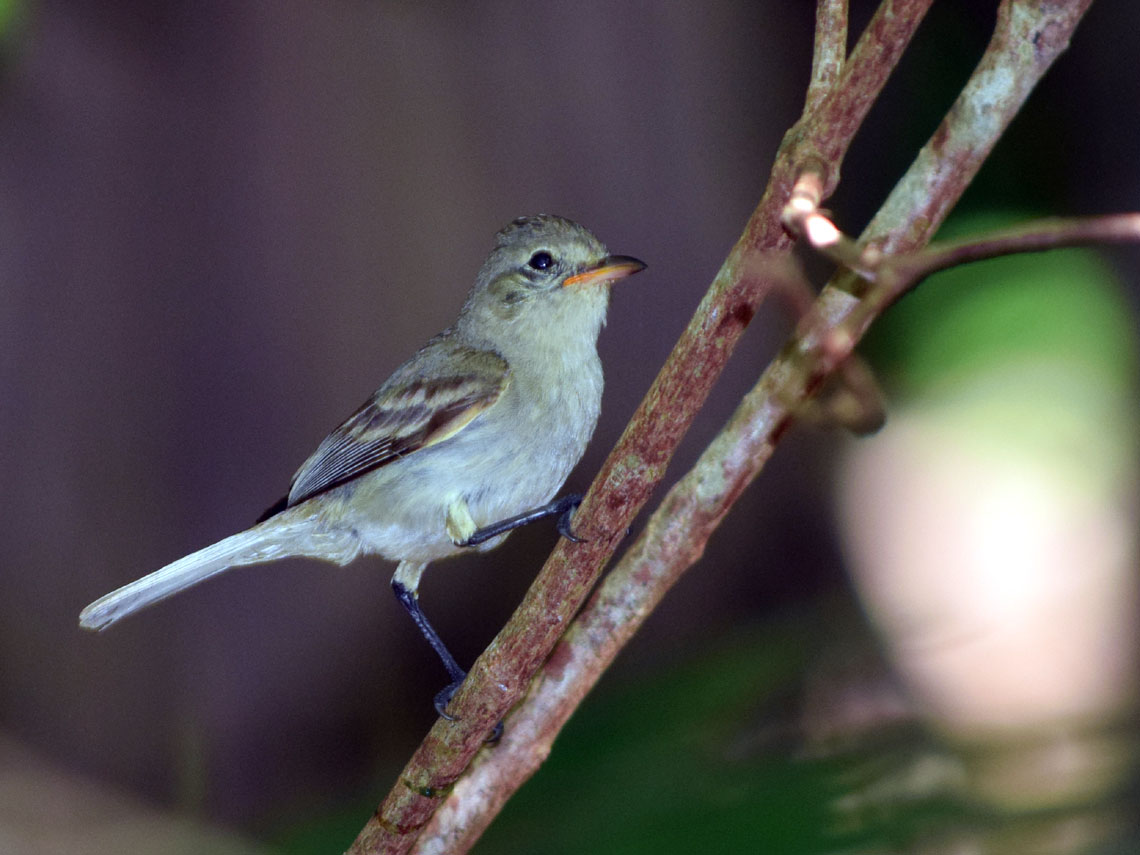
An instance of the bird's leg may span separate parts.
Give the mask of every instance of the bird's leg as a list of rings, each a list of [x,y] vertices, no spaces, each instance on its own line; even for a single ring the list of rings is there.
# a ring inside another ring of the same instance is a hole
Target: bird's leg
[[[391,584],[396,597],[407,611],[425,638],[440,658],[452,681],[434,697],[434,705],[439,715],[452,720],[446,712],[446,708],[452,696],[466,677],[467,672],[460,667],[437,632],[428,620],[418,602],[418,584],[427,563],[405,562],[399,563]]]
[[[435,695],[433,704],[438,714],[449,721],[455,720],[446,711],[448,704],[467,676],[467,672],[461,668],[425,615],[418,601],[418,584],[427,563],[399,562],[391,584],[398,601],[403,605],[421,632],[440,658],[451,679],[450,683]],[[499,721],[488,737],[487,742],[497,742],[502,735],[503,724]]]
[[[570,494],[551,501],[544,505],[478,529],[458,545],[465,546],[475,546],[499,535],[530,523],[552,516],[559,515],[557,529],[562,536],[573,542],[582,542],[581,538],[577,537],[571,529],[571,521],[574,511],[582,501],[581,494]]]

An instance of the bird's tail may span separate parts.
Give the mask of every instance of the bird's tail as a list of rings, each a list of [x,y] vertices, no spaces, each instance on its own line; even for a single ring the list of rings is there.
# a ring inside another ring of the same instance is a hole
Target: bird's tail
[[[78,620],[84,629],[103,630],[118,620],[151,605],[232,567],[266,562],[292,556],[309,556],[346,564],[360,552],[357,538],[333,531],[324,531],[299,507],[279,514],[246,530],[189,555],[99,598],[83,609]]]

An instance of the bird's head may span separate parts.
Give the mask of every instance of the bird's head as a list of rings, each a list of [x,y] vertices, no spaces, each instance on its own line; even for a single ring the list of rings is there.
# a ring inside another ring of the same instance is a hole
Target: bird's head
[[[459,324],[500,347],[504,339],[519,338],[530,340],[534,334],[556,339],[587,339],[592,346],[605,319],[610,284],[644,269],[646,265],[634,257],[610,255],[604,245],[587,229],[570,220],[552,215],[540,215],[516,219],[496,235],[496,244],[481,269],[463,311]]]

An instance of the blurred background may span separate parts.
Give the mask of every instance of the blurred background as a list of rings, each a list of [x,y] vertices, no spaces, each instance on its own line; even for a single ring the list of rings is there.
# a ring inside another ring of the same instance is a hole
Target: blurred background
[[[236,570],[95,636],[77,629],[78,610],[97,596],[248,525],[285,490],[294,469],[405,357],[453,319],[496,230],[518,214],[557,212],[586,224],[614,251],[646,259],[650,270],[616,289],[600,347],[608,378],[601,425],[569,488],[586,488],[758,201],[782,133],[798,118],[811,57],[812,2],[237,2],[9,0],[0,4],[0,410],[0,787],[0,850],[18,852],[343,851],[434,719],[431,698],[446,676],[389,591],[390,564],[365,558],[344,569],[298,560]],[[1087,500],[1051,602],[1073,602],[1071,578],[1103,577],[1087,610],[1033,616],[1048,640],[1026,633],[976,702],[954,676],[978,674],[979,660],[916,662],[930,592],[892,598],[891,559],[932,567],[944,586],[965,565],[946,551],[963,542],[943,505],[918,522],[904,517],[931,483],[892,445],[858,445],[837,432],[798,427],[571,727],[551,763],[478,851],[693,851],[713,823],[736,843],[785,852],[914,847],[941,797],[971,779],[973,813],[1061,816],[1070,836],[1030,828],[1059,853],[1126,838],[1115,820],[1128,810],[1071,816],[1070,803],[1128,803],[1135,559],[1135,327],[1140,251],[1116,248],[1072,262],[1038,321],[1040,266],[962,282],[1017,281],[1023,299],[953,312],[935,298],[934,319],[894,328],[875,341],[897,423],[926,425],[930,411],[977,417],[901,438],[960,475],[973,470],[945,452],[944,432],[997,435],[977,471],[1025,446],[1026,427],[1064,423],[1068,432],[1041,440],[1048,461],[1063,447]],[[1140,208],[1140,76],[1133,71],[1140,7],[1125,0],[1100,0],[965,198],[974,229],[1031,216],[1113,212]],[[832,206],[841,227],[857,234],[949,106],[989,40],[996,2],[939,0],[853,147]],[[555,540],[552,526],[533,526],[494,552],[432,566],[421,589],[423,605],[462,662],[471,662],[507,618]],[[1095,729],[1097,782],[1025,805],[1023,781],[1053,776],[1049,763],[1022,767],[976,745],[1025,724],[1065,737],[1040,750],[1073,758],[1074,729]],[[666,477],[671,484],[707,442],[789,331],[788,308],[772,300],[757,318]],[[1014,362],[1047,381],[1006,374],[997,389],[1037,387],[1051,408],[994,417],[962,406],[1011,370],[1004,333],[1015,332]],[[1076,703],[1044,690],[989,704],[1004,683],[1039,665],[1059,676],[1095,672]],[[935,322],[991,319],[984,362],[953,350],[975,338]],[[1062,508],[1024,523],[1028,543],[1079,513]],[[937,546],[940,563],[892,547],[904,529]],[[1036,601],[1033,561],[1005,601]],[[980,630],[936,614],[941,642]],[[983,495],[1016,497],[972,479],[967,510]],[[990,535],[1021,556],[1010,522]],[[946,366],[964,370],[907,375],[907,364]],[[853,34],[875,8],[852,3]],[[536,824],[544,803],[561,818]],[[606,786],[592,802],[582,781]],[[978,579],[1006,578],[992,565]]]

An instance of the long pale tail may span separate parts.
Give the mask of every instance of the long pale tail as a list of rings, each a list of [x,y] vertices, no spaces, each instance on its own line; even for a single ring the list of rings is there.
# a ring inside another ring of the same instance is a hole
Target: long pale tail
[[[360,550],[359,541],[348,533],[324,530],[314,525],[311,517],[297,508],[277,515],[247,530],[231,536],[189,555],[99,598],[83,609],[79,617],[80,626],[86,629],[103,630],[118,620],[233,567],[266,562],[292,556],[304,555],[344,564],[356,557]]]

